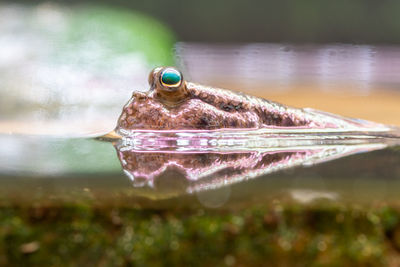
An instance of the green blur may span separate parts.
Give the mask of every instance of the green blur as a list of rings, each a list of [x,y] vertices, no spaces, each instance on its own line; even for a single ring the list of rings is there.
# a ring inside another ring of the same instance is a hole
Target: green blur
[[[376,265],[387,264],[400,246],[400,210],[385,208],[365,208],[334,205],[307,207],[292,205],[287,206],[276,203],[268,207],[259,207],[243,210],[228,210],[215,212],[211,210],[142,210],[131,208],[106,207],[100,208],[94,206],[78,205],[27,207],[16,206],[1,208],[0,213],[0,263],[3,267],[7,265],[92,266],[227,266],[231,265],[252,266],[268,265],[272,263],[276,266],[333,266]]]

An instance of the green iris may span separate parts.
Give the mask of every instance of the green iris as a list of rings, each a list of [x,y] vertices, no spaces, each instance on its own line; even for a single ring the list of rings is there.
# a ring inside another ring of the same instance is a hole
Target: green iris
[[[178,86],[180,83],[182,78],[180,72],[174,69],[166,69],[162,74],[161,79],[162,83],[167,86]]]

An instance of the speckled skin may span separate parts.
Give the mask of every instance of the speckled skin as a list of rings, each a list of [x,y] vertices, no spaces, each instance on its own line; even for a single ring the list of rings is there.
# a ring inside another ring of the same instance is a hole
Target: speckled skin
[[[341,119],[307,110],[288,107],[271,101],[223,89],[208,87],[183,80],[179,88],[168,88],[160,83],[160,74],[163,68],[157,68],[149,76],[150,89],[147,93],[134,92],[132,97],[123,109],[116,129],[117,133],[139,130],[205,130],[228,129],[242,129],[276,127],[334,128],[344,127],[348,124]]]

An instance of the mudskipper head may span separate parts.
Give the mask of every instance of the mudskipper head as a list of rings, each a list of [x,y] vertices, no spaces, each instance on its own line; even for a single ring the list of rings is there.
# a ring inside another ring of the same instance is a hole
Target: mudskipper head
[[[176,106],[180,104],[190,97],[186,87],[186,84],[180,71],[173,67],[158,67],[151,72],[149,76],[149,80],[150,90],[154,90],[154,97],[165,105],[171,107]]]

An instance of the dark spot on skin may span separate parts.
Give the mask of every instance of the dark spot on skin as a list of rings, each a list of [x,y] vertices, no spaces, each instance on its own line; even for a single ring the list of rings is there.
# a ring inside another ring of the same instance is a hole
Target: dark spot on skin
[[[274,120],[272,124],[274,125],[281,126],[282,126],[282,118],[278,117],[280,116],[276,117],[275,115]]]
[[[235,107],[234,107],[236,111],[238,111],[242,109],[242,103],[237,104]]]
[[[208,155],[206,154],[198,154],[196,158],[196,161],[201,164],[207,164],[208,160]]]
[[[267,112],[263,110],[259,109],[261,110],[256,110],[257,113],[261,119],[262,123],[265,125],[270,125],[281,126],[282,124],[282,118],[279,114]]]
[[[200,118],[198,123],[198,127],[201,128],[205,128],[209,126],[210,125],[210,121],[208,117],[203,116],[201,117]]]
[[[264,124],[269,125],[271,121],[270,114],[262,111],[263,110],[257,110],[257,112],[261,119]]]
[[[216,106],[214,105],[218,103],[218,102],[215,98],[214,96],[210,96],[203,98],[200,96],[200,99],[206,103],[211,104],[209,105],[213,105]]]
[[[153,95],[157,98],[161,98],[161,95],[157,92]]]
[[[235,108],[231,105],[222,103],[220,106],[221,109],[225,111],[229,111],[228,112],[233,110]]]

